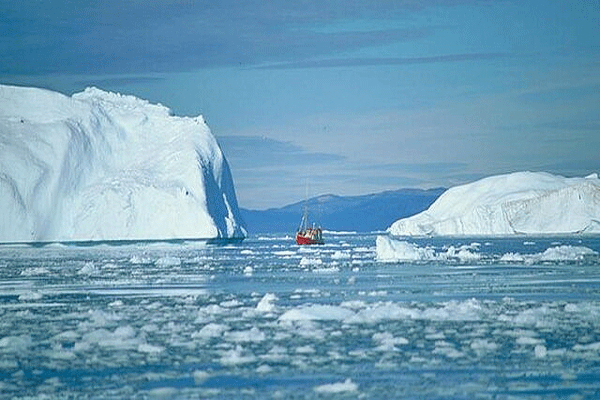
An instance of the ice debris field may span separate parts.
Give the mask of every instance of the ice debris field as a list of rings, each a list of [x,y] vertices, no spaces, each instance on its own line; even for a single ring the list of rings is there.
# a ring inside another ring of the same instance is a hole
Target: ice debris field
[[[600,394],[600,241],[599,237],[427,238],[401,240],[382,235],[336,234],[329,232],[324,247],[297,247],[290,236],[252,236],[239,245],[213,246],[198,242],[87,246],[0,246],[0,393],[8,398],[74,397],[79,398],[398,398],[464,399],[469,398],[597,398]]]

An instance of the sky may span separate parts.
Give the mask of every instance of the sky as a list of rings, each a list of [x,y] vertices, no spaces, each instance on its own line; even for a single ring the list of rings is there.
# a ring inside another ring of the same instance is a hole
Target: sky
[[[71,94],[90,86],[136,96],[168,106],[175,115],[203,116],[221,146],[230,164],[240,207],[255,209],[278,207],[320,194],[357,195],[404,188],[450,187],[487,176],[525,170],[545,171],[566,176],[584,176],[600,170],[600,1],[462,0],[297,0],[200,1],[186,0],[48,0],[26,1],[0,0],[0,83],[41,87]]]

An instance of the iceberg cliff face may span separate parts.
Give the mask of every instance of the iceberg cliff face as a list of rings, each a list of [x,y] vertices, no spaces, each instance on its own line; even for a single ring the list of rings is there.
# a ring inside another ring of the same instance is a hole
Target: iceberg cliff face
[[[520,172],[490,177],[468,184],[451,188],[443,194],[425,211],[414,216],[396,221],[388,230],[392,235],[403,236],[436,235],[491,235],[538,234],[600,233],[600,180],[596,173],[584,178],[567,178],[546,173]]]
[[[0,242],[197,238],[230,238],[246,236],[242,225],[230,170],[221,150],[202,117],[190,118],[173,116],[168,108],[136,98],[89,88],[70,97],[47,90],[0,85]]]

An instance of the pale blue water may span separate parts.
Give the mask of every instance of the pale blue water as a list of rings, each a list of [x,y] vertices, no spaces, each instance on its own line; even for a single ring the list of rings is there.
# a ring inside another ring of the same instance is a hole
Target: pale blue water
[[[324,246],[300,248],[287,237],[252,237],[237,245],[219,246],[196,243],[153,243],[89,246],[0,246],[0,397],[7,398],[264,398],[499,399],[600,398],[600,237],[410,239],[412,244],[435,251],[435,260],[383,263],[376,258],[376,235],[326,235]]]

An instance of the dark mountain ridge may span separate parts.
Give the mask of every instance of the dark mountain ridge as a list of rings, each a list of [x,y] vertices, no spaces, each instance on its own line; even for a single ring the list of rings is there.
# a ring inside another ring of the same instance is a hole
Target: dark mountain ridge
[[[325,230],[367,232],[385,230],[395,221],[418,213],[428,208],[446,189],[441,187],[432,189],[402,189],[358,196],[340,196],[329,194],[315,197],[278,208],[263,210],[240,209],[242,216],[245,221],[250,234],[255,233],[294,233],[301,219],[303,207],[308,206],[310,220],[319,223]]]

